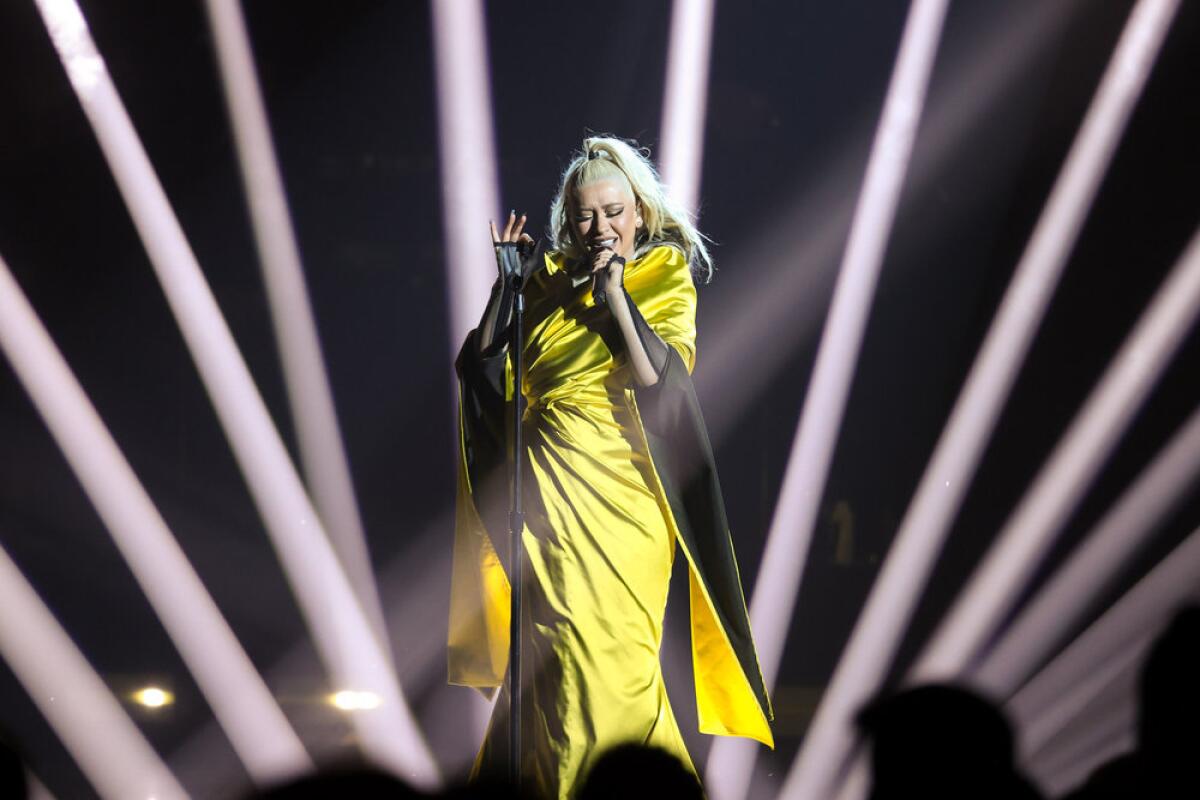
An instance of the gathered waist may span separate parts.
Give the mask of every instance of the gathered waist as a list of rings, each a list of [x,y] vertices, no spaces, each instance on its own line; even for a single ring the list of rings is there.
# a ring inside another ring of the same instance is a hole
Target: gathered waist
[[[526,396],[525,418],[543,413],[556,407],[578,408],[582,410],[609,409],[626,406],[623,391],[619,390],[614,391],[602,385],[593,385],[586,387],[565,387],[531,397]]]

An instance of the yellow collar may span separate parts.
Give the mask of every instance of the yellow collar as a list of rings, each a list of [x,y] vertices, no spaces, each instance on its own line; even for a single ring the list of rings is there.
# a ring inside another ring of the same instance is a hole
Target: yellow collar
[[[560,271],[566,271],[566,256],[560,251],[544,253],[545,269],[548,276],[553,276]],[[627,260],[625,268],[627,274],[633,265],[639,261],[641,257],[637,257]]]

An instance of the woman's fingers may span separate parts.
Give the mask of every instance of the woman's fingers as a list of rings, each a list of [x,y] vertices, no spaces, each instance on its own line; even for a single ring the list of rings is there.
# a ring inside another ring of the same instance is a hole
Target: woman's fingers
[[[526,243],[533,244],[534,240],[530,234],[526,233],[522,233],[519,238],[519,241]]]
[[[489,221],[493,242],[495,244],[525,240],[533,241],[527,234],[522,233],[528,217],[523,214],[518,217],[514,211],[510,211],[502,234],[498,232],[494,221]]]

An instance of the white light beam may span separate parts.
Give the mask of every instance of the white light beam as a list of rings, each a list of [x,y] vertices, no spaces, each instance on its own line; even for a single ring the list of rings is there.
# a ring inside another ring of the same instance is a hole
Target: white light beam
[[[306,751],[128,463],[8,269],[0,257],[0,345],[39,412],[193,676],[242,762],[257,783],[270,783],[312,767]]]
[[[51,613],[2,547],[0,549],[0,653],[94,788],[105,800],[182,800],[188,796]]]
[[[304,472],[307,477],[314,502],[351,583],[386,652],[389,640],[368,548],[306,286],[301,259],[263,101],[256,76],[250,42],[237,0],[206,0],[206,6],[211,27],[261,265]]]
[[[662,142],[659,149],[662,178],[670,196],[681,208],[694,215],[698,210],[713,19],[713,0],[673,0],[662,121]]]
[[[1120,659],[1123,653],[1145,646],[1149,636],[1158,633],[1175,610],[1189,602],[1200,600],[1200,528],[1192,533],[1067,647],[1015,694],[1006,706],[1022,726],[1033,724],[1094,672],[1097,665]]]
[[[1037,709],[1035,716],[1018,720],[1020,751],[1026,759],[1032,759],[1042,752],[1056,737],[1102,698],[1112,695],[1114,689],[1132,694],[1136,691],[1136,674],[1157,632],[1150,628],[1109,658],[1094,665],[1047,705]]]
[[[840,271],[773,519],[751,603],[751,619],[766,687],[773,688],[809,547],[814,524],[874,292],[916,134],[946,10],[946,0],[915,0],[910,8],[854,217]],[[757,749],[748,743],[718,739],[710,755],[705,781],[716,800],[741,800],[746,794]],[[806,783],[793,789],[804,797],[823,797],[829,777],[821,771],[821,762],[810,762],[804,771]]]
[[[369,758],[425,789],[439,784],[438,770],[405,701],[391,664],[352,588],[262,400],[87,29],[86,24],[74,0],[36,0],[39,9],[114,176],[196,365],[322,658],[336,686],[376,692],[383,700],[380,709],[351,717],[361,746]]]
[[[479,0],[430,0],[433,27],[442,184],[443,224],[450,309],[450,342],[455,353],[466,334],[474,327],[488,299],[490,288],[497,275],[495,257],[486,224],[500,209],[489,85],[488,56],[483,9]]]
[[[1118,753],[1132,749],[1136,722],[1136,705],[1131,695],[1106,698],[1107,702],[1090,709],[1072,724],[1071,728],[1051,747],[1028,763],[1027,769],[1031,775],[1037,776],[1048,797],[1062,797],[1100,763]]]
[[[1130,19],[1032,235],[901,524],[820,705],[792,771],[798,774],[805,759],[830,774],[841,771],[854,745],[853,714],[879,689],[940,551],[1042,317],[1170,21],[1176,3],[1143,0]]]
[[[1195,485],[1200,471],[1200,412],[1198,408],[1171,441],[1097,525],[1080,546],[1004,632],[974,673],[971,681],[995,696],[1008,696],[1027,679],[1033,670],[1052,654],[1093,603],[1144,546],[1157,525]]]
[[[1200,313],[1200,229],[1121,348],[1007,522],[910,673],[911,681],[924,682],[955,678],[967,668],[996,633],[1081,498],[1115,446]]]

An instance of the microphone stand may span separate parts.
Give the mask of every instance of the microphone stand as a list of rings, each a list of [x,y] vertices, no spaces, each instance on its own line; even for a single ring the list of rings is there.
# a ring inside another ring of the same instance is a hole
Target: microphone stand
[[[523,355],[523,321],[524,302],[522,269],[517,269],[506,276],[512,295],[513,307],[509,333],[509,343],[513,369],[513,389],[510,473],[511,498],[509,518],[510,537],[509,550],[511,600],[509,676],[510,698],[509,721],[509,779],[519,793],[521,787],[521,723],[522,695],[521,664],[522,648],[521,627],[523,572],[523,545],[522,534],[524,518],[522,495],[523,449],[522,423],[524,410],[524,401],[521,387]]]

